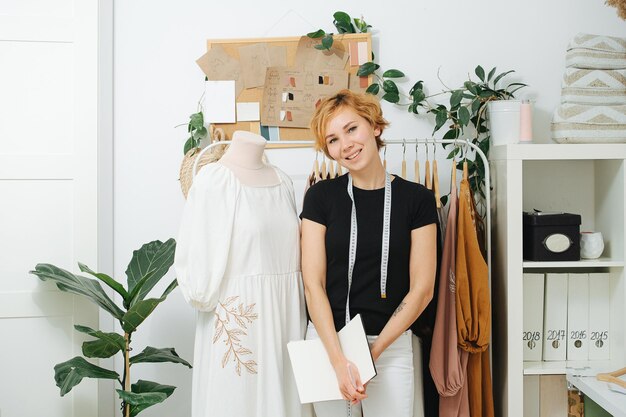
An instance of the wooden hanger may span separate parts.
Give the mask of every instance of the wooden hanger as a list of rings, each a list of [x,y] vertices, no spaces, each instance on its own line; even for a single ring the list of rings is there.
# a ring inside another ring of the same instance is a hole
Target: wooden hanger
[[[313,173],[316,183],[319,179],[320,171],[319,163],[318,162],[319,152],[316,152],[316,156],[313,167]]]
[[[331,159],[329,162],[329,169],[328,178],[331,179],[332,179],[336,177],[335,170],[335,166],[333,161]]]
[[[342,175],[343,175],[342,168],[342,167],[338,162],[337,164],[336,177],[338,177]]]
[[[420,172],[418,154],[418,144],[416,141],[415,156],[414,168],[415,178],[415,182],[419,184],[420,182]]]
[[[464,148],[463,170],[463,180],[465,180],[467,181],[469,176],[468,173],[467,153],[468,151],[467,146],[468,148],[468,146],[467,142]]]
[[[386,172],[387,167],[386,152],[387,149],[385,145],[383,152],[383,166]]]
[[[327,170],[326,157],[327,156],[323,155],[323,160],[321,164],[320,171],[320,179],[323,180],[327,179]]]
[[[452,160],[452,166],[451,183],[451,187],[454,185],[456,188],[457,176],[457,165],[455,157],[453,157]]]
[[[433,177],[433,188],[436,200],[436,207],[441,209],[441,204],[439,186],[438,170],[436,156],[436,144],[433,139],[433,161],[432,165]]]
[[[623,379],[618,378],[619,376],[626,375],[626,367],[609,373],[600,373],[596,375],[596,380],[612,383],[617,385],[625,389],[626,389],[626,381],[622,380]]]
[[[425,185],[427,189],[432,190],[432,179],[430,171],[430,164],[428,148],[428,142],[425,143],[426,151],[425,172]]]
[[[404,139],[403,140],[403,156],[401,168],[401,177],[404,179],[406,179],[407,175],[406,174],[406,156],[405,158],[406,150],[406,143]]]

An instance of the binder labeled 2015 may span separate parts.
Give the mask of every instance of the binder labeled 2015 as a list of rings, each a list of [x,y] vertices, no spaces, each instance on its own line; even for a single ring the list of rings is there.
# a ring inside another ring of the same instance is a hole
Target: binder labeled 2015
[[[523,276],[523,333],[522,337],[523,347],[523,361],[542,361],[543,332],[543,318],[544,290],[544,274],[536,273],[525,273]]]
[[[589,273],[589,360],[606,360],[610,359],[610,283],[608,273]]]
[[[568,280],[568,294],[567,303],[568,307],[567,316],[567,360],[588,360],[588,341],[589,337],[588,333],[589,321],[589,274],[570,273]]]
[[[567,312],[568,274],[551,273],[546,274],[544,304],[544,324],[543,361],[563,361],[566,359],[567,327]]]

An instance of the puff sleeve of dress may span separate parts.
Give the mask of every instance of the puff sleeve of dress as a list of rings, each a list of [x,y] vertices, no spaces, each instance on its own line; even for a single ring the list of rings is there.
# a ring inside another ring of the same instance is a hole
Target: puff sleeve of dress
[[[235,176],[225,167],[217,163],[204,166],[196,176],[190,189],[182,217],[174,263],[178,282],[185,300],[193,307],[201,311],[213,311],[217,303],[221,283],[227,270],[230,245],[237,202],[241,186]]]

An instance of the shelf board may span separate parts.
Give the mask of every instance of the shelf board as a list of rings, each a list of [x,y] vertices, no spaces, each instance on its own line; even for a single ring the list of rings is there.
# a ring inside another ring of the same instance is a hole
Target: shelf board
[[[600,372],[611,372],[621,366],[612,361],[608,360],[602,361],[598,360],[592,361],[527,361],[523,362],[524,375],[561,375],[570,374],[594,376]]]
[[[576,387],[600,406],[614,417],[626,417],[626,395],[620,392],[612,391],[609,387],[609,383],[605,382],[599,381],[593,376],[580,376],[568,374],[567,381]]]
[[[609,159],[626,159],[626,143],[624,144],[512,144],[495,146],[490,149],[489,159],[493,160],[580,160]]]
[[[624,267],[624,261],[603,257],[596,259],[585,259],[578,261],[523,261],[523,268],[539,268],[543,269],[550,268],[582,268],[605,267]]]

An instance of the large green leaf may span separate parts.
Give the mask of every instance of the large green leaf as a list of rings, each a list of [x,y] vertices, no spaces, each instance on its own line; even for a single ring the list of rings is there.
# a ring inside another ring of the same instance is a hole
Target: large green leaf
[[[376,70],[381,67],[377,64],[373,62],[366,62],[360,66],[357,72],[357,76],[368,76],[376,71]]]
[[[130,405],[130,416],[133,417],[135,416],[145,409],[159,403],[163,402],[169,396],[165,393],[161,392],[155,392],[139,393],[127,392],[119,389],[115,389],[122,400]]]
[[[384,78],[400,78],[405,77],[405,75],[402,71],[395,69],[391,69],[384,72],[383,75]]]
[[[151,381],[140,380],[135,384],[131,384],[131,391],[136,394],[159,393],[165,394],[167,399],[174,391],[176,387],[168,385],[164,385],[156,383]],[[157,403],[149,403],[145,402],[141,404],[131,404],[130,412],[130,416],[133,417],[135,416],[145,409]]]
[[[97,278],[102,281],[119,294],[125,299],[129,295],[125,289],[121,284],[111,277],[103,273],[98,273],[93,271],[86,265],[79,262],[78,264],[81,271],[89,274]]]
[[[318,30],[314,32],[307,33],[307,37],[312,38],[320,38],[324,36],[325,35],[325,31],[321,29]]]
[[[149,316],[159,303],[165,300],[165,296],[157,299],[153,298],[140,301],[133,305],[123,317],[122,320],[122,328],[128,333],[134,332],[141,323]]]
[[[60,395],[63,396],[72,390],[72,388],[80,383],[83,378],[115,379],[119,379],[119,375],[117,372],[99,367],[88,362],[84,358],[77,356],[65,362],[58,364],[54,367],[56,384],[60,389]]]
[[[192,366],[186,361],[178,356],[174,348],[160,348],[160,349],[148,346],[140,353],[130,358],[130,364],[143,363],[155,363],[166,362],[179,363],[191,368]]]
[[[34,271],[30,271],[30,273],[36,275],[42,280],[50,280],[55,282],[58,288],[62,291],[85,296],[118,319],[122,318],[124,313],[106,294],[101,286],[99,281],[74,274],[66,270],[62,269],[50,264],[37,264]]]
[[[73,327],[78,331],[89,335],[95,337],[100,340],[83,342],[82,351],[86,357],[95,358],[108,358],[115,354],[121,350],[125,349],[125,341],[123,336],[114,332],[107,333],[84,326],[76,325]]]
[[[384,80],[383,85],[383,90],[387,93],[391,93],[398,94],[399,92],[398,88],[394,81],[390,80]]]
[[[173,263],[176,243],[174,239],[168,239],[165,243],[157,240],[143,245],[141,248],[133,252],[133,256],[126,271],[128,279],[128,292],[132,293],[134,289],[147,274],[153,272],[153,275],[141,285],[140,289],[132,304],[144,299],[149,292],[160,280],[167,272]]]
[[[129,333],[135,331],[140,324],[149,316],[159,303],[165,300],[168,295],[179,285],[175,278],[165,290],[160,298],[156,299],[149,299],[140,301],[130,308],[128,312],[122,317],[122,326],[125,331]]]
[[[373,95],[377,95],[380,89],[380,85],[377,83],[373,83],[366,89],[366,93],[372,94]]]

